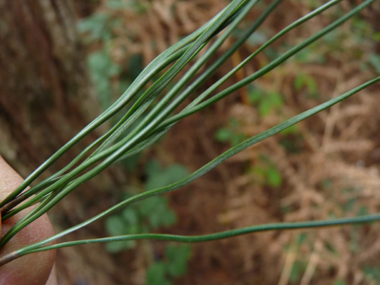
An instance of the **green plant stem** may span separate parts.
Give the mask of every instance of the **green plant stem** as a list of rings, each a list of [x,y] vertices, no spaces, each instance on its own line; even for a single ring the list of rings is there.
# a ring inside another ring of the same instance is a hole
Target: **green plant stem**
[[[317,9],[311,13],[303,17],[291,25],[286,28],[275,36],[262,47],[252,55],[248,58],[241,64],[229,73],[223,78],[215,84],[205,93],[198,97],[197,101],[200,101],[204,98],[235,73],[257,54],[274,41],[295,27],[301,24],[307,20],[322,12],[333,5],[334,5],[341,0],[334,0]],[[235,22],[235,25],[231,26],[229,31],[224,34],[224,38],[220,39],[218,43],[213,46],[204,57],[204,61],[200,63],[188,77],[189,79],[196,72],[206,59],[207,60],[214,52],[224,41],[228,35],[235,27],[252,7],[258,1],[254,1],[248,6],[246,8],[240,16],[239,20]],[[182,98],[173,103],[172,103],[171,111],[191,93],[188,91],[193,91],[192,89],[188,89],[186,93],[181,96]],[[250,33],[254,31],[259,24],[265,19],[266,14],[264,12],[263,17],[259,18],[257,22],[249,32],[243,38],[244,41],[248,37]],[[133,134],[132,134],[126,138],[118,144],[111,149],[118,149],[122,145],[126,143]],[[229,56],[241,45],[243,41],[237,42],[239,44],[232,47],[227,54]],[[271,12],[279,3],[279,1],[275,1],[268,9],[267,13]],[[217,66],[211,68],[211,72],[213,72],[215,68],[222,64],[226,57],[221,61],[217,62]],[[36,192],[31,191],[28,195],[24,196],[24,199],[35,193]],[[186,111],[190,107],[196,103],[195,101],[185,109]],[[52,191],[46,189],[41,195],[46,195],[47,191]],[[177,93],[175,89],[172,93],[173,94]],[[150,116],[155,118],[155,113]],[[115,133],[117,128],[112,128]],[[206,76],[210,76],[209,72]],[[184,82],[179,86],[184,85]],[[113,150],[108,150],[109,153]],[[169,99],[173,97],[172,94]],[[120,132],[118,130],[117,136]],[[40,198],[37,196],[36,200]],[[273,69],[275,66],[270,67]],[[171,112],[170,110],[165,113]],[[6,218],[10,217],[5,215]],[[201,80],[204,80],[204,76]],[[53,187],[49,188],[53,190]],[[92,157],[95,155],[93,153]],[[186,82],[186,78],[184,81]],[[197,82],[194,83],[198,84]],[[134,131],[137,132],[138,130]]]
[[[4,246],[15,234],[27,225],[35,220],[42,215],[78,186],[96,175],[111,164],[126,152],[128,148],[134,145],[142,135],[134,133],[133,131],[131,140],[130,140],[105,159],[105,160],[88,172],[84,174],[78,179],[74,180],[59,193],[43,208],[35,209],[21,220],[5,234],[0,243],[0,248]],[[207,42],[211,35],[215,33],[226,20],[230,17],[230,13],[240,5],[239,1],[234,1],[220,14],[219,18],[214,19],[214,24],[202,34],[178,61],[167,73],[169,77],[173,78],[200,50],[205,45],[205,41]],[[83,170],[94,162],[98,156],[95,157],[86,161],[68,174],[52,185],[38,194],[34,199],[40,199],[41,196],[45,196],[48,192],[52,191],[68,182],[76,176]],[[163,100],[157,105],[164,105]],[[154,110],[162,107],[156,106]]]
[[[225,89],[221,92],[189,109],[184,110],[176,115],[173,116],[168,119],[157,128],[157,130],[164,128],[168,125],[178,121],[183,118],[195,113],[213,104],[259,78],[272,70],[284,62],[292,56],[304,48],[317,40],[339,26],[359,12],[365,7],[372,3],[375,0],[367,0],[361,5],[352,10],[347,14],[309,38],[296,46],[258,71],[235,84]],[[205,97],[219,86],[215,84],[205,91],[206,95],[199,95]],[[219,82],[219,84],[223,83],[227,78],[223,77]],[[234,69],[235,71],[241,64]],[[231,71],[227,76],[234,71]],[[246,64],[247,60],[244,61]]]
[[[127,149],[147,132],[149,132],[154,127],[151,122],[147,128],[141,133],[132,138],[128,143],[116,151],[92,170],[82,175],[80,178],[73,181],[58,194],[43,208],[39,211],[33,211],[11,229],[4,237],[0,244],[1,247],[16,233],[28,224],[36,219],[58,202],[66,195],[79,185],[91,178],[97,174],[123,154]],[[234,85],[217,95],[191,109],[190,111],[205,105],[210,104],[228,95],[231,91],[231,89],[238,89],[251,81],[261,76],[283,62],[295,53],[335,28],[357,13],[367,5],[374,1],[372,0],[368,0],[363,3],[341,18],[318,33],[292,49],[282,56],[258,72]],[[194,52],[197,52],[203,44],[204,38],[208,38],[211,34],[215,32],[215,29],[205,30],[205,33],[199,38],[198,38],[188,52],[189,56],[182,55],[182,60],[186,63],[194,56]],[[45,196],[48,190],[49,191],[55,187],[60,187],[78,174],[87,166],[84,162],[82,165],[74,170],[59,181],[37,195]],[[220,19],[216,19],[215,22],[221,25],[226,18],[222,13]],[[160,113],[159,118],[155,118],[154,121],[157,122],[163,117]],[[162,100],[157,107],[159,111],[163,102]],[[233,6],[231,2],[230,9],[235,9],[237,5]],[[227,8],[225,12],[227,16],[229,11]],[[36,199],[40,199],[40,197],[36,197]]]
[[[244,37],[225,54],[218,62],[207,71],[177,98],[173,101],[169,107],[163,112],[160,111],[161,106],[165,105],[168,100],[160,103],[158,107],[157,105],[159,116],[153,112],[150,117],[155,118],[153,123],[150,118],[146,119],[147,122],[150,122],[149,125],[158,124],[154,122],[162,121],[162,117],[166,116],[174,110],[183,100],[189,96],[192,91],[202,82],[215,71],[215,69],[221,65],[243,42],[264,20],[267,15],[265,12],[257,21]],[[216,50],[241,20],[256,3],[254,0],[250,5],[246,7],[237,20],[234,25],[231,26],[224,34],[207,52],[197,63],[187,75],[187,77],[182,78],[183,83],[179,82],[176,86],[180,86],[178,88],[174,88],[168,95],[169,101],[188,80],[187,78],[191,78],[199,68]],[[340,0],[333,0],[323,6],[297,21],[292,25],[291,25],[278,34],[267,43],[265,47],[277,39],[290,30],[339,2]],[[242,66],[241,64],[216,84],[212,85],[214,89],[224,82],[246,64],[253,57],[249,57]],[[203,98],[210,94],[212,90],[208,89],[206,96],[204,93],[183,110],[189,110],[198,101],[203,100]],[[268,8],[267,13],[271,12],[281,1],[276,1]],[[113,147],[118,148],[129,140],[129,136]],[[254,56],[263,49],[261,49],[252,56]],[[137,128],[136,133],[140,130]],[[167,127],[168,123],[164,126]]]
[[[338,226],[372,222],[380,220],[380,214],[376,214],[372,215],[328,220],[309,221],[301,222],[274,223],[270,224],[258,225],[242,228],[216,233],[212,234],[193,236],[174,235],[168,234],[136,234],[103,238],[66,242],[47,246],[43,246],[44,243],[37,243],[20,249],[5,256],[0,259],[0,266],[1,266],[21,256],[37,252],[51,250],[71,246],[96,243],[101,243],[134,240],[140,240],[144,239],[149,240],[159,240],[181,242],[191,243],[213,241],[251,233],[278,230],[288,230],[301,229],[316,228]]]
[[[165,80],[166,84],[188,63],[190,59],[194,57],[205,44],[204,42],[209,40],[209,38],[219,30],[221,25],[230,17],[230,13],[235,10],[240,5],[239,1],[235,1],[220,14],[219,18],[215,18],[211,23],[215,24],[215,26],[207,25],[212,27],[208,29],[203,29],[204,33],[194,43],[179,60],[165,75]],[[124,152],[140,138],[134,135],[139,131],[137,129],[123,140],[119,143],[110,148],[105,152],[95,155],[88,159],[78,167],[55,183],[42,191],[34,198],[33,202],[38,200],[49,192],[54,190],[56,187],[60,187],[64,184],[68,182],[82,171],[85,169],[113,152],[120,153],[120,146],[123,145],[123,150]],[[109,162],[104,163],[96,168],[97,173],[96,174],[94,169],[92,173],[96,175],[98,173],[113,162],[109,158]],[[26,198],[34,193],[31,191],[23,197]],[[163,84],[162,81],[154,85]],[[89,179],[95,175],[88,175]],[[84,183],[82,176],[80,183]],[[162,91],[162,88],[158,87],[159,91]],[[162,105],[166,102],[159,102]],[[114,162],[116,159],[113,159]]]
[[[154,76],[169,64],[166,59],[184,47],[188,45],[198,38],[202,33],[214,23],[216,18],[228,8],[227,6],[226,8],[211,20],[199,29],[162,53],[151,62],[136,79],[126,91],[104,112],[95,119],[48,159],[31,174],[26,178],[22,184],[9,195],[0,203],[0,207],[2,207],[11,201],[25,189],[57,160],[73,146],[81,140],[91,132],[102,124],[123,108]]]
[[[221,45],[236,26],[243,18],[248,12],[248,11],[259,1],[255,0],[245,6],[243,11],[239,14],[229,28],[223,35],[207,52],[191,69],[176,85],[165,97],[152,111],[138,127],[131,133],[121,141],[116,144],[111,148],[107,150],[107,154],[119,148],[126,143],[144,128],[148,124],[152,124],[153,119],[162,121],[162,117],[167,115],[161,113],[163,106],[167,105],[169,101],[173,99],[175,95],[177,95],[180,89],[193,77],[196,72],[211,56],[216,50]],[[182,99],[176,101],[177,105],[190,95],[194,88],[190,90],[185,94],[182,94]],[[115,140],[120,134],[119,130],[111,140]],[[218,66],[214,66],[213,69],[215,69],[220,66],[224,62],[220,62]],[[197,85],[201,83],[206,79],[203,76],[202,82],[197,81]],[[175,109],[172,107],[170,111],[166,112],[169,113]],[[206,78],[211,75],[209,71]],[[262,16],[260,19],[260,23],[263,21]],[[242,41],[239,41],[239,47],[242,43]],[[215,33],[212,30],[209,34]],[[157,114],[161,114],[158,119]],[[160,80],[164,80],[163,76]],[[158,91],[161,92],[162,88]],[[208,36],[204,37],[208,39]],[[234,48],[236,50],[238,46]],[[277,3],[281,1],[276,1]],[[276,5],[271,5],[272,7]],[[99,151],[97,150],[95,153]],[[194,56],[195,54],[191,55]]]
[[[186,89],[184,92],[190,94],[192,93],[213,74],[217,71],[219,67],[229,59],[238,48],[242,46],[251,34],[252,35],[270,14],[283,0],[277,0],[272,2],[270,6],[265,10],[248,30],[244,34],[240,39],[239,38],[235,44],[224,53],[201,75],[188,87]],[[187,106],[186,106],[184,110],[188,110],[202,100],[202,96],[199,96],[194,100]]]
[[[123,201],[86,221],[79,224],[36,244],[41,245],[48,243],[64,236],[108,215],[112,214],[131,204],[149,197],[173,191],[178,189],[188,184],[206,173],[227,159],[247,148],[267,138],[272,136],[293,125],[319,112],[336,104],[369,86],[380,81],[380,76],[369,81],[354,89],[304,112],[273,127],[264,132],[244,141],[236,146],[230,149],[219,156],[185,178],[175,183],[165,187],[144,192]],[[0,242],[5,244],[4,240],[9,232],[2,238],[4,239]],[[1,243],[0,246],[4,246]]]
[[[192,93],[198,86],[202,83],[225,62],[236,49],[241,46],[244,42],[263,21],[269,14],[282,0],[275,0],[270,6],[268,10],[263,13],[255,23],[252,28],[247,31],[243,38],[238,41],[227,53],[223,55],[223,58],[217,62],[204,74],[193,83],[191,87],[187,89],[188,94]],[[129,116],[129,110],[128,112],[120,122],[112,128],[115,132],[102,146],[97,149],[94,153],[95,154],[99,152],[104,149],[119,137],[123,131],[127,128],[130,123],[124,125],[124,121],[126,121]],[[237,14],[236,17],[231,17],[231,19],[226,21],[226,24],[221,25],[223,28],[228,23],[232,22],[238,17],[242,17]],[[163,88],[161,88],[151,92],[149,93],[160,93]],[[145,94],[138,100],[140,101],[149,96],[149,94]],[[138,101],[132,108],[132,109],[136,108],[140,106]],[[252,7],[256,3],[250,5],[246,5]],[[242,3],[239,7],[243,6]],[[159,80],[163,80],[163,76],[162,78]],[[144,110],[147,108],[144,106]],[[141,114],[143,110],[139,112]],[[158,95],[156,94],[155,97]]]
[[[213,92],[241,69],[261,52],[271,44],[281,37],[295,28],[321,13],[331,7],[342,1],[343,0],[331,0],[331,1],[309,13],[291,24],[278,33],[254,52],[253,54],[249,56],[243,61],[215,83],[199,96],[190,104],[183,111],[189,110],[207,97]],[[261,69],[256,73],[251,76],[249,81],[245,85],[255,80],[276,67],[283,62],[279,60],[277,63],[273,63],[273,66],[269,65],[266,67]],[[295,48],[293,52],[289,57],[299,51]],[[308,42],[305,46],[301,46],[301,49],[309,44]],[[228,94],[230,94],[235,91],[233,91]],[[286,54],[283,57],[285,58]]]
[[[165,114],[160,113],[162,107],[170,101],[178,91],[178,89],[185,85],[192,77],[195,73],[216,50],[222,44],[237,25],[258,1],[255,0],[245,6],[243,11],[239,15],[234,22],[223,35],[207,52],[187,74],[181,80],[177,85],[177,89],[173,89],[166,97],[165,100],[161,101],[149,115],[150,117],[146,118],[142,124],[125,138],[111,148],[98,155],[104,156],[110,154],[112,151],[117,150],[122,146],[124,146],[128,143],[132,145],[134,139],[136,142],[139,137],[135,137],[144,126],[144,122],[150,122],[152,125],[152,118],[162,121]],[[187,52],[190,56],[185,57],[182,61],[185,63],[176,63],[181,67],[176,69],[174,65],[173,72],[167,72],[169,79],[165,79],[168,83],[189,60],[197,54],[200,49],[205,45],[202,39],[199,39],[199,44],[194,46],[192,51]],[[39,199],[43,195],[47,195],[45,194],[56,186],[52,186],[51,188],[46,189],[38,195],[35,199]],[[204,39],[208,39],[211,34],[215,33],[215,29],[203,35]],[[100,159],[100,156],[95,156],[96,151],[91,157],[96,161]],[[165,112],[167,114],[173,111],[175,107],[171,106],[171,110]],[[175,101],[177,105],[185,98]],[[90,160],[88,160],[89,164],[87,165],[94,163]],[[237,7],[232,5],[231,10]],[[159,88],[159,92],[161,92],[163,88]],[[222,19],[218,22],[221,22],[226,19]],[[85,168],[81,166],[81,171]],[[119,131],[115,135],[119,135]],[[228,16],[228,9],[226,13]],[[158,125],[158,122],[154,124]],[[78,171],[75,172],[77,175]],[[143,132],[140,136],[144,134]],[[6,216],[7,219],[9,216]],[[65,180],[69,179],[69,177]]]
[[[250,60],[275,40],[297,26],[342,0],[333,0],[297,21],[283,30],[198,97],[179,114],[169,117],[182,102],[207,78],[241,45],[242,41],[232,47],[225,56],[202,75],[187,89],[180,93],[205,63],[216,51],[247,13],[260,0],[234,0],[220,13],[200,29],[160,55],[145,69],[125,93],[110,107],[59,150],[26,179],[16,190],[0,203],[0,211],[5,214],[17,204],[32,195],[37,194],[23,204],[4,216],[4,220],[30,205],[41,202],[38,206],[22,219],[4,235],[0,243],[0,249],[19,231],[42,215],[77,187],[94,176],[113,163],[147,147],[157,139],[179,120],[202,109],[207,107],[267,73],[307,46],[339,26],[375,0],[365,1],[345,15],[253,74],[206,100],[209,95]],[[181,236],[153,234],[143,234],[64,243],[55,245],[42,246],[136,202],[150,197],[176,190],[198,178],[216,166],[237,153],[349,97],[362,89],[380,81],[380,76],[370,81],[340,96],[315,107],[237,145],[216,158],[190,175],[174,184],[142,193],[125,200],[84,222],[45,240],[23,248],[0,259],[0,265],[7,261],[29,253],[72,245],[87,243],[134,239],[161,239],[192,242],[214,240],[257,231],[316,227],[373,221],[380,219],[380,214],[370,216],[340,219],[329,221],[316,221],[262,225],[202,236],[185,237]],[[69,164],[59,172],[23,193],[24,189],[69,149],[95,129],[113,116],[141,92],[148,82],[161,71],[174,63],[135,103],[121,120],[108,132],[89,146]],[[213,43],[208,51],[203,55],[135,128],[119,142],[110,146],[148,107],[163,91],[166,87],[212,38],[227,26],[226,31]],[[71,170],[80,161],[100,145],[87,159]],[[94,167],[85,173],[80,174],[89,167]],[[265,19],[261,18],[257,21],[258,25]],[[281,1],[277,1],[271,7],[273,8]]]

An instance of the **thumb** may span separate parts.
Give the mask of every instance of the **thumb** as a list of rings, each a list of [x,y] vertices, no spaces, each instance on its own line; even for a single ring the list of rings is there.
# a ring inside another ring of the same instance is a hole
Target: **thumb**
[[[11,285],[16,284],[30,285],[35,284],[46,284],[53,266],[55,257],[55,251],[45,251],[31,254],[21,257],[11,262],[0,267],[0,284],[7,284]],[[5,255],[18,249],[25,246],[47,238],[54,234],[53,228],[47,215],[45,214],[32,223],[27,226],[13,237],[0,252],[0,257]],[[9,194],[21,184],[24,180],[0,157],[0,202]],[[8,219],[2,223],[2,236],[16,223],[34,208],[30,207]]]

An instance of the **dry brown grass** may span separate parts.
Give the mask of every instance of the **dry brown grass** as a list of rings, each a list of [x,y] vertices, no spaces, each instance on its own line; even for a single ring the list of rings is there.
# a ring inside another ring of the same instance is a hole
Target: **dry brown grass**
[[[378,162],[380,158],[379,113],[380,99],[376,94],[379,90],[378,86],[364,91],[352,98],[299,124],[297,135],[278,135],[250,148],[231,159],[191,187],[170,196],[182,222],[175,233],[197,234],[270,222],[315,220],[357,215],[364,210],[369,213],[378,212],[380,179]],[[224,242],[195,246],[189,274],[178,282],[185,284],[330,284],[340,280],[349,284],[377,284],[374,280],[367,279],[363,271],[363,265],[379,266],[380,243],[377,237],[380,226],[375,223],[370,225],[350,226],[315,230],[271,232],[241,236]],[[280,110],[271,112],[269,116],[261,117],[256,106],[249,102],[247,89],[212,108],[213,114],[207,113],[189,118],[174,128],[164,146],[166,159],[179,161],[194,169],[216,156],[225,146],[212,143],[214,133],[226,119],[225,113],[239,121],[237,132],[252,136],[329,98],[338,96],[372,77],[371,71],[362,72],[360,65],[366,58],[364,54],[373,48],[370,41],[364,45],[347,36],[342,42],[338,53],[323,43],[310,52],[325,55],[327,61],[323,64],[290,61],[255,83],[263,92],[278,92],[284,97],[284,103]],[[199,27],[224,7],[227,1],[190,1],[160,0],[160,1],[139,1],[148,6],[144,16],[128,9],[112,12],[124,22],[114,30],[116,36],[113,42],[112,55],[116,62],[125,62],[131,54],[141,53],[146,63],[179,39]],[[307,1],[285,1],[280,8],[264,25],[270,35],[309,10]],[[274,163],[281,174],[283,181],[281,188],[269,186],[252,173],[251,169],[262,164],[262,154]],[[331,21],[328,13],[285,36],[284,41],[294,44],[312,34]],[[314,80],[318,87],[319,98],[310,97],[307,88],[298,89],[294,87],[294,80],[301,71]],[[144,271],[149,261],[140,259],[135,261],[133,277],[134,284],[144,284]],[[269,61],[268,56],[260,55],[243,71],[235,76],[237,81]],[[255,46],[245,45],[220,72],[224,72],[254,50]],[[293,152],[286,149],[282,143],[285,138],[292,141],[297,151]],[[352,30],[350,23],[341,26],[340,33],[350,35]],[[342,10],[348,10],[350,5],[348,1],[341,3]],[[98,9],[107,11],[104,0]],[[365,19],[371,18],[370,12],[363,12]],[[181,152],[176,148],[181,142]],[[274,45],[281,49],[280,42]],[[210,118],[213,123],[204,123]],[[190,134],[193,141],[187,141]],[[205,214],[211,220],[205,221]],[[141,254],[144,247],[138,247]]]

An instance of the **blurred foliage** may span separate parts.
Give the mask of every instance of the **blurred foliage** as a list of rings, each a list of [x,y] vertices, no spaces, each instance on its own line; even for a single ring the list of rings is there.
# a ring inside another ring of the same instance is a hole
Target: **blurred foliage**
[[[330,80],[335,84],[333,76],[322,78],[309,67],[318,66],[330,67],[342,66],[342,61],[348,65],[360,61],[360,69],[364,72],[374,70],[380,74],[380,55],[374,52],[373,44],[380,41],[380,33],[363,17],[357,16],[348,25],[331,33],[302,51],[289,61],[289,66],[280,67],[266,78],[270,83],[260,82],[247,88],[249,107],[257,112],[257,122],[245,123],[235,116],[230,116],[225,125],[215,131],[215,140],[233,147],[252,135],[251,130],[256,130],[258,122],[263,123],[265,127],[271,127],[276,120],[281,120],[289,114],[296,113],[331,95],[331,89],[326,88],[321,82]],[[99,96],[99,101],[105,110],[119,94],[124,91],[143,68],[144,57],[140,54],[134,53],[128,57],[128,63],[114,60],[114,42],[122,28],[121,16],[116,13],[125,9],[133,10],[137,15],[144,15],[150,9],[145,1],[134,1],[109,0],[103,1],[105,7],[79,23],[79,28],[84,36],[83,41],[91,46],[88,58],[88,64],[91,76]],[[324,207],[328,207],[330,217],[335,216],[363,214],[371,211],[357,194],[358,189],[349,191],[333,179],[324,176],[318,187],[304,177],[303,164],[296,164],[298,157],[306,154],[305,162],[313,155],[306,147],[311,139],[319,140],[324,126],[313,134],[314,138],[310,139],[310,134],[299,126],[294,126],[282,132],[278,137],[278,143],[285,151],[290,162],[286,167],[295,167],[298,181],[305,181],[306,187],[315,187],[315,195],[324,197],[324,204],[314,205],[315,201],[306,203],[311,208],[297,216],[296,209],[302,210],[303,199],[310,199],[298,193],[298,199],[294,204],[281,205],[283,216],[310,218],[318,218],[312,210],[316,208],[323,218]],[[106,222],[107,232],[112,235],[129,234],[154,230],[160,227],[174,225],[176,221],[175,213],[169,208],[167,197],[152,197],[144,201],[132,205],[118,214],[108,218]],[[258,185],[279,189],[290,196],[288,188],[296,188],[280,163],[271,151],[266,150],[265,155],[259,154],[251,158],[249,170],[243,175],[253,175]],[[171,284],[172,279],[184,273],[190,254],[190,248],[169,246],[165,250],[163,258],[152,263],[147,272],[147,284]],[[180,165],[172,165],[162,169],[158,161],[152,160],[145,167],[146,182],[144,191],[170,184],[187,174],[186,169]],[[292,284],[298,284],[303,276],[317,236],[301,233],[297,244],[303,249],[298,252],[291,269],[289,280]],[[362,225],[339,233],[341,240],[346,242],[350,251],[356,253],[363,249],[361,237],[365,234]],[[266,49],[257,64],[261,65],[276,58],[291,46],[284,41]],[[265,42],[273,32],[270,28],[264,27],[248,39],[245,51],[251,52],[256,46]],[[380,279],[378,265],[373,265],[361,267],[362,273],[371,281]],[[329,241],[323,240],[324,250],[338,258],[343,254],[333,238]],[[135,241],[108,244],[107,248],[111,253],[135,247]],[[321,0],[307,0],[300,5],[298,1],[294,1],[299,9],[313,9],[321,5]],[[326,22],[344,13],[344,7],[339,6],[331,11],[322,19]],[[296,98],[291,106],[282,89],[286,84],[292,88]],[[334,281],[334,271],[330,270],[330,281],[335,285],[351,284],[340,278]],[[299,34],[293,35],[289,42],[293,43],[308,34],[308,30],[304,31],[300,30]],[[248,19],[234,34],[238,38],[250,23]],[[284,78],[283,85],[278,84],[278,77]],[[156,42],[151,40],[152,50],[156,46]],[[128,168],[135,168],[137,163],[132,163]],[[338,264],[332,264],[331,268],[337,268]],[[310,173],[319,171],[311,168]],[[292,63],[298,64],[296,69]]]
[[[167,227],[172,226],[176,223],[177,219],[175,212],[169,208],[168,202],[168,198],[163,196],[154,196],[147,199],[143,200],[124,209],[119,213],[108,217],[105,222],[107,233],[112,236],[142,233],[147,233],[162,227]],[[191,254],[191,247],[188,245],[175,246],[170,244],[165,249],[165,254],[164,261],[153,261],[148,268],[146,275],[146,285],[172,284],[171,280],[184,274],[187,268],[187,263]],[[146,180],[144,190],[146,191],[162,187],[174,183],[187,176],[189,172],[183,165],[177,164],[173,164],[163,168],[157,160],[151,160],[146,164],[145,169]],[[118,253],[124,250],[135,248],[137,241],[130,241],[110,242],[105,245],[107,250],[111,253]],[[126,199],[132,195],[128,194],[123,196]]]
[[[259,113],[262,118],[267,116],[271,114],[271,112],[277,111],[280,110],[284,103],[281,94],[278,93],[274,91],[268,92],[266,92],[257,88],[252,85],[250,85],[249,92],[249,99],[250,103],[258,107]]]
[[[370,280],[376,282],[375,284],[380,284],[380,266],[364,266],[363,269],[363,271],[366,277]]]
[[[143,64],[141,54],[134,54],[130,56],[128,64],[121,65],[115,62],[112,57],[113,43],[117,37],[114,33],[115,28],[121,27],[122,23],[121,19],[115,18],[111,11],[106,10],[101,12],[96,12],[90,16],[81,20],[78,24],[78,29],[83,35],[83,42],[88,45],[94,45],[98,47],[95,50],[89,53],[87,60],[91,78],[97,92],[101,106],[104,110],[109,107],[118,96],[127,89],[130,84],[140,73],[143,69]],[[134,9],[140,6],[132,1],[106,1],[108,7],[112,9],[133,8]]]
[[[313,98],[317,98],[318,96],[318,89],[317,84],[313,77],[307,74],[303,73],[298,73],[296,76],[294,83],[294,86],[297,91],[301,91],[304,88],[306,88],[308,92],[307,91],[308,96],[312,97]]]
[[[277,188],[281,187],[283,182],[283,179],[281,174],[276,167],[275,163],[273,162],[267,157],[263,155],[260,155],[260,159],[258,163],[254,166],[253,166],[251,171],[255,178],[255,181],[260,184]]]
[[[228,122],[228,126],[223,128],[221,128],[217,131],[215,135],[215,139],[220,142],[227,143],[228,143],[232,146],[236,146],[237,145],[248,138],[248,136],[241,131],[240,128],[238,120],[235,118],[231,118]]]
[[[131,205],[120,212],[107,218],[105,223],[108,234],[112,236],[141,233],[146,233],[157,229],[162,226],[167,227],[176,224],[176,216],[173,210],[169,209],[167,197],[161,196],[154,196]],[[158,161],[152,160],[147,163],[145,170],[145,174],[147,178],[144,189],[146,191],[169,185],[185,177],[189,174],[188,170],[183,166],[178,164],[173,164],[166,168],[162,168]],[[106,247],[109,252],[116,253],[126,249],[134,248],[136,241],[122,241],[107,243]],[[129,198],[133,194],[127,194],[124,198]]]
[[[163,261],[159,261],[154,263],[148,268],[147,273],[147,278],[146,285],[171,285],[173,278],[177,278],[185,274],[187,270],[187,262],[189,261],[191,254],[191,247],[188,245],[177,245],[169,244],[165,250],[165,255]]]

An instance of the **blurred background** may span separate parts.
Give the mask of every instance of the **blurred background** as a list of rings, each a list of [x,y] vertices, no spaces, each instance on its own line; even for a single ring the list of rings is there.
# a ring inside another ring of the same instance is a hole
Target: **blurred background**
[[[208,21],[230,2],[219,0],[139,0],[64,0],[0,0],[0,153],[24,178],[120,96],[139,73],[155,56]],[[151,198],[66,237],[61,241],[142,232],[157,232],[190,235],[205,234],[257,224],[287,221],[300,221],[352,216],[379,212],[380,114],[380,89],[377,85],[366,89],[353,97],[237,155],[181,190],[164,196]],[[132,194],[169,184],[197,169],[229,148],[301,112],[352,89],[380,73],[380,38],[379,3],[375,1],[371,7],[252,84],[203,111],[190,116],[174,126],[162,140],[147,151],[111,167],[75,191],[50,211],[50,218],[58,232],[91,217]],[[143,241],[81,246],[58,250],[57,267],[60,284],[303,284],[377,284],[380,279],[380,258],[379,223],[313,230],[279,231],[251,234],[220,241],[189,245],[152,241]],[[238,52],[201,88],[200,93],[284,27],[325,2],[317,0],[285,0]],[[345,1],[292,31],[258,56],[224,86],[237,82],[324,27],[363,1]],[[46,177],[70,162],[80,151],[116,122],[112,120],[71,150],[54,165]],[[262,1],[220,50],[220,56],[260,14],[271,1]]]

